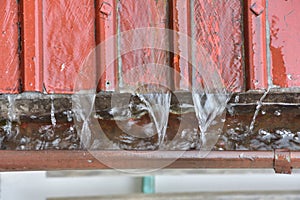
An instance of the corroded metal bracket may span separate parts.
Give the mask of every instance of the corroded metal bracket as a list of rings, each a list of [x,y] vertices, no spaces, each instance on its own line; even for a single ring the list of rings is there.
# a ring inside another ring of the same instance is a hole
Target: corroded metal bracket
[[[275,149],[274,152],[274,169],[276,173],[285,174],[291,174],[292,172],[292,163],[291,154],[290,150],[286,149]]]

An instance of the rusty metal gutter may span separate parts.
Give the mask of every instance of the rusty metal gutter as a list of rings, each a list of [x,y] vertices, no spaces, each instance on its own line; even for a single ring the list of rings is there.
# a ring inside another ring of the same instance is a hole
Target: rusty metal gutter
[[[266,97],[262,103],[262,113],[258,115],[253,133],[244,135],[246,126],[250,123],[258,101],[264,93],[258,92],[236,93],[232,97],[228,105],[226,121],[223,129],[223,133],[215,147],[207,156],[202,157],[198,150],[191,148],[184,151],[150,151],[147,147],[140,149],[137,145],[141,139],[132,137],[132,143],[125,148],[123,138],[125,133],[118,129],[114,120],[109,118],[113,117],[109,114],[112,95],[121,102],[125,99],[131,99],[126,103],[140,104],[139,99],[129,94],[98,93],[96,100],[96,113],[103,118],[98,120],[106,135],[124,151],[105,149],[98,149],[91,154],[80,146],[80,141],[75,130],[71,132],[65,131],[74,126],[74,119],[69,120],[66,113],[72,112],[72,103],[70,95],[53,95],[31,94],[14,96],[14,112],[19,117],[18,121],[12,123],[12,130],[16,130],[16,126],[19,131],[16,137],[10,138],[6,135],[5,130],[0,127],[1,144],[0,159],[0,170],[4,171],[21,170],[50,170],[73,169],[108,169],[107,162],[101,164],[93,155],[102,158],[121,169],[130,168],[145,168],[151,164],[163,162],[170,163],[166,168],[272,168],[278,173],[291,173],[291,168],[300,168],[300,154],[297,136],[299,132],[300,100],[299,91],[291,91],[273,90]],[[191,93],[178,92],[172,97],[171,110],[167,132],[169,139],[175,138],[176,133],[180,132],[178,124],[182,123],[183,127],[187,128],[197,123],[192,107]],[[284,129],[289,131],[280,140],[292,133],[296,135],[290,140],[283,143],[277,140],[263,141],[264,137],[260,130],[268,131],[272,137],[281,137],[276,131]],[[1,110],[0,117],[1,126],[6,124],[9,104],[7,95],[2,95],[0,99]],[[51,128],[51,104],[55,107],[56,127]],[[150,123],[147,114],[138,119],[140,123]],[[179,104],[187,104],[191,106],[183,112]],[[155,143],[156,137],[144,139],[149,143]],[[55,146],[51,143],[58,138],[62,141]],[[180,121],[183,116],[187,116],[186,122]],[[237,130],[234,135],[230,135],[232,129]],[[256,146],[257,142],[264,146]],[[281,110],[280,116],[276,111]],[[40,129],[48,126],[47,130]],[[127,149],[136,149],[131,152]],[[137,112],[136,116],[142,114]],[[153,152],[156,154],[147,155]],[[44,145],[40,146],[39,142]]]
[[[109,167],[95,159],[94,154],[97,157],[109,158],[110,165],[118,166],[119,169],[146,169],[154,163],[166,162],[166,160],[175,160],[167,168],[179,169],[190,168],[274,168],[277,173],[291,173],[291,168],[300,168],[300,152],[289,152],[285,155],[277,151],[211,151],[206,157],[202,158],[200,156],[199,151],[187,151],[183,153],[180,151],[161,151],[157,152],[150,157],[145,155],[152,152],[145,151],[133,154],[125,151],[96,151],[92,152],[93,155],[87,151],[0,151],[0,155],[1,159],[0,166],[1,171],[39,170],[48,170],[89,169],[109,169]],[[178,155],[182,155],[177,160]]]

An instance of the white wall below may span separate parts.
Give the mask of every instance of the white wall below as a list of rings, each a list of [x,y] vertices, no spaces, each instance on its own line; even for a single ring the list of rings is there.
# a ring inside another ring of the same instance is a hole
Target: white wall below
[[[57,177],[47,177],[46,172],[11,172],[7,173],[0,173],[1,183],[0,200],[45,200],[52,197],[72,197],[95,196],[120,195],[141,193],[142,182],[141,177],[123,174],[111,174],[91,176]],[[237,173],[222,174],[214,173],[200,173],[175,175],[175,173],[166,174],[164,173],[156,175],[156,180],[155,188],[157,193],[173,193],[196,192],[225,192],[248,191],[291,191],[300,192],[300,174],[286,175],[278,175],[271,173],[240,173],[238,170]]]

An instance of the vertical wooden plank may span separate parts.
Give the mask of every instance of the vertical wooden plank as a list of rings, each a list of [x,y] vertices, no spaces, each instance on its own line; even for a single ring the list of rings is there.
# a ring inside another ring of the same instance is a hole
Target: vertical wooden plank
[[[143,42],[146,44],[157,44],[164,45],[168,48],[169,42],[159,31],[147,33],[147,30],[143,36],[141,29],[150,27],[155,28],[169,28],[167,17],[168,17],[167,9],[168,11],[168,0],[138,0],[140,1],[132,0],[120,0],[118,15],[120,27],[119,26],[121,32],[125,32],[133,30],[139,30],[130,36],[126,35],[126,39],[122,38],[120,40],[120,49],[128,49],[132,51],[121,55],[121,64],[120,85],[121,88],[139,85],[145,83],[154,83],[166,86],[170,85],[170,75],[166,68],[159,67],[161,66],[170,67],[169,58],[169,52],[157,49],[150,48],[134,49],[133,48],[130,41]],[[154,34],[154,38],[151,34]]]
[[[172,19],[169,19],[172,21],[171,28],[174,32],[171,44],[173,44],[173,53],[171,54],[173,62],[172,63],[175,72],[174,77],[174,84],[175,90],[190,90],[191,88],[192,77],[191,58],[191,46],[190,42],[191,32],[191,9],[190,0],[183,1],[179,0],[172,0],[171,10],[172,14]],[[188,55],[184,58],[182,55]]]
[[[117,28],[117,20],[116,16],[117,12],[116,0],[97,0],[96,3],[96,44],[101,46],[97,48],[97,66],[98,74],[100,81],[98,86],[98,90],[103,91],[112,91],[116,89],[117,84],[117,42],[116,38]],[[111,62],[110,58],[116,59],[113,63],[109,63]]]
[[[243,58],[243,53],[242,49],[243,45],[242,34],[242,2],[239,0],[224,1],[204,0],[194,0],[192,5],[193,29],[193,39],[206,51],[206,55],[209,55],[216,65],[222,77],[224,84],[229,91],[238,92],[244,90],[244,79]],[[198,57],[203,55],[194,55]]]
[[[20,2],[21,6],[21,17],[22,15],[21,24],[21,30],[22,56],[21,61],[22,69],[22,73],[23,91],[33,91],[42,92],[43,88],[43,61],[42,26],[42,5],[43,1],[37,0],[23,0]]]
[[[266,26],[266,10],[265,8],[266,4],[266,0],[247,0],[245,4],[245,51],[246,65],[247,89],[265,89],[268,87],[267,56],[267,52],[266,45],[267,47]]]
[[[0,64],[0,93],[19,93],[19,82],[20,74],[19,70],[18,41],[18,6],[17,1],[6,0],[2,0],[0,4]]]
[[[62,0],[44,0],[43,11],[43,23],[44,69],[44,83],[47,93],[71,93],[73,92],[77,75],[81,72],[83,63],[95,46],[95,5],[93,0],[82,0],[78,1]],[[81,89],[89,89],[94,88],[95,83],[92,77],[88,81],[81,83]],[[95,74],[95,66],[91,65],[88,69],[84,69],[84,73],[88,76]]]
[[[299,20],[300,14],[300,5],[298,1],[287,0],[285,1],[278,1],[280,0],[273,1],[269,0],[268,7],[268,20],[270,27],[270,35],[271,69],[272,79],[274,85],[282,87],[291,87],[300,86],[300,66],[299,68],[300,60],[299,54],[300,40],[300,34],[299,36],[300,28]]]

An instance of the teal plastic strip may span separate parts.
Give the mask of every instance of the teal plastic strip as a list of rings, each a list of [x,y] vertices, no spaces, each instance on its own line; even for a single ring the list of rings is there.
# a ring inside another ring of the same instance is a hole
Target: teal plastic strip
[[[145,194],[154,194],[155,192],[155,177],[153,176],[146,176],[148,177],[143,177],[142,182],[142,192]]]

